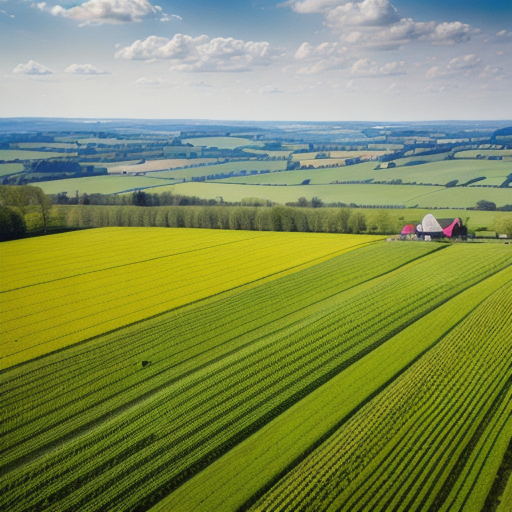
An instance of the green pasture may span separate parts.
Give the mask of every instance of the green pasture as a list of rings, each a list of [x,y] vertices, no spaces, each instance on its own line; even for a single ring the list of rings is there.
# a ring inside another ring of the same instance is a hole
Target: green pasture
[[[498,206],[512,203],[512,189],[482,188],[462,188],[448,189],[444,187],[411,185],[382,185],[360,184],[322,185],[288,186],[273,186],[234,184],[218,182],[201,183],[195,182],[187,182],[159,189],[160,192],[169,191],[176,194],[193,195],[206,199],[217,199],[220,195],[225,201],[238,202],[247,197],[258,197],[282,204],[289,202],[296,202],[301,196],[309,200],[316,196],[326,203],[353,203],[357,205],[398,206],[425,208],[462,208],[475,207],[477,202],[481,200],[493,201]]]
[[[148,173],[147,175],[154,175],[155,177],[181,179],[191,180],[194,177],[198,177],[219,174],[223,173],[227,174],[231,172],[239,172],[245,169],[248,173],[251,171],[258,171],[267,170],[271,171],[267,176],[277,171],[284,170],[288,162],[279,160],[274,161],[270,160],[266,161],[256,160],[243,160],[241,161],[234,161],[220,164],[210,165],[204,165],[192,168],[171,170],[167,171],[160,171],[153,173]]]
[[[267,150],[248,148],[243,148],[243,151],[246,152],[254,154],[268,155],[269,157],[282,158],[288,158],[291,152],[291,150]]]
[[[195,137],[193,138],[183,139],[182,143],[187,144],[189,143],[195,146],[212,147],[216,147],[220,149],[234,149],[245,146],[254,146],[259,147],[264,146],[263,142],[254,141],[249,139],[238,137]]]
[[[417,165],[375,170],[379,162],[366,162],[355,165],[336,168],[307,170],[299,170],[289,171],[277,174],[228,178],[227,182],[253,184],[278,184],[297,185],[310,178],[310,184],[327,184],[337,181],[363,181],[371,179],[375,181],[389,181],[401,179],[403,183],[430,184],[438,184],[443,186],[450,181],[457,179],[461,185],[474,178],[484,177],[494,180],[490,184],[494,184],[502,178],[501,184],[512,171],[510,162],[482,160],[447,160]],[[486,180],[482,180],[476,184],[488,184]]]
[[[17,160],[37,160],[41,159],[62,158],[66,158],[72,156],[77,156],[77,153],[68,153],[48,152],[24,150],[6,150],[0,149],[0,160],[10,161]]]
[[[410,165],[415,162],[428,162],[428,163],[432,162],[445,161],[449,154],[449,151],[444,153],[438,153],[430,155],[423,155],[425,156],[420,155],[408,156],[402,158],[398,158],[391,161],[397,165],[395,166],[401,167],[405,166]],[[413,165],[418,165],[417,163]]]
[[[78,178],[72,178],[64,180],[60,180],[41,182],[35,184],[47,194],[57,194],[63,192],[67,192],[68,196],[73,196],[78,191],[80,195],[84,193],[91,194],[99,193],[102,194],[113,194],[131,190],[132,189],[144,189],[150,187],[158,187],[175,183],[170,179],[159,179],[142,176],[118,175],[103,176]],[[150,191],[160,192],[159,188]]]
[[[77,149],[77,144],[69,142],[68,143],[62,142],[29,142],[27,143],[17,143],[18,149],[32,149],[45,148],[68,149]]]
[[[109,145],[117,145],[140,144],[145,144],[154,142],[153,140],[143,139],[127,139],[105,138],[88,137],[86,138],[77,139],[76,142],[82,145],[89,144],[100,145],[98,144]]]
[[[512,149],[478,149],[474,150],[467,150],[457,151],[454,156],[456,158],[476,158],[478,157],[487,158],[490,156],[495,156],[512,157]]]
[[[25,169],[24,168],[23,164],[19,163],[10,163],[6,164],[0,164],[0,176],[5,176],[18,173],[23,171]]]

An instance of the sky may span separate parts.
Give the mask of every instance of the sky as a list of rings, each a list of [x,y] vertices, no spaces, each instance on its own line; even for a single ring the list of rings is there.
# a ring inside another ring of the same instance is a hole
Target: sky
[[[0,117],[32,117],[320,121],[512,120],[512,0],[395,0],[195,0],[0,0]]]

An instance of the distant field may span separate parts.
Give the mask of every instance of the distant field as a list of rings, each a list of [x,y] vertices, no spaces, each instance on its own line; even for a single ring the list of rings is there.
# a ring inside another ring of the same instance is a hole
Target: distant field
[[[405,166],[410,165],[414,162],[430,162],[445,161],[450,152],[446,152],[444,153],[440,153],[429,155],[420,155],[410,156],[402,158],[398,158],[392,161],[398,166]]]
[[[77,156],[77,153],[68,153],[46,152],[39,151],[17,150],[0,150],[0,160],[12,161],[13,160],[36,160],[40,159],[61,158],[65,158],[71,156]]]
[[[107,194],[112,194],[133,189],[152,187],[174,183],[174,181],[169,179],[158,179],[141,176],[119,175],[112,175],[110,176],[100,176],[94,177],[74,178],[63,180],[40,182],[36,184],[47,194],[55,194],[66,191],[69,196],[74,195],[78,189],[79,194],[85,193],[90,194],[96,193]]]
[[[195,183],[187,182],[159,189],[159,193],[168,190],[176,194],[193,195],[208,199],[214,199],[220,196],[226,201],[239,201],[247,197],[258,197],[282,204],[297,201],[299,197],[306,197],[309,201],[313,197],[319,197],[326,203],[343,202],[347,204],[352,203],[360,205],[396,205],[426,207],[444,207],[461,208],[474,207],[478,201],[483,199],[495,202],[497,206],[512,204],[512,190],[508,189],[484,188],[464,188],[448,189],[444,187],[409,185],[371,185],[355,184],[333,185],[275,186],[248,185],[218,182],[204,183]]]
[[[193,177],[198,177],[219,174],[223,173],[228,174],[231,172],[239,172],[245,169],[248,173],[254,170],[259,171],[268,170],[272,173],[286,168],[287,161],[277,161],[245,160],[237,161],[213,165],[209,165],[193,168],[159,172],[154,174],[155,177],[182,179],[190,180]]]
[[[246,152],[256,154],[267,155],[270,157],[283,158],[288,158],[291,152],[291,150],[265,150],[249,148],[243,148],[243,151]]]
[[[17,144],[20,149],[34,149],[46,147],[46,148],[69,149],[76,149],[77,147],[76,143],[52,142],[36,142],[32,143],[19,143]]]
[[[476,158],[479,156],[486,158],[490,156],[495,156],[512,157],[512,150],[508,149],[478,149],[476,150],[469,150],[457,151],[454,156],[456,158]]]
[[[287,202],[297,201],[299,197],[305,197],[309,200],[315,196],[321,198],[325,203],[338,202],[372,205],[404,205],[406,201],[411,200],[429,191],[445,189],[440,187],[401,186],[379,185],[339,185],[333,186],[319,185],[297,186],[269,186],[226,184],[221,182],[207,183],[197,183],[187,182],[160,189],[159,191],[169,190],[176,194],[193,195],[208,199],[214,199],[220,196],[226,201],[238,201],[246,197],[260,197],[274,202],[283,204]]]
[[[253,184],[259,183],[268,184],[276,183],[289,185],[300,184],[306,179],[310,179],[312,184],[327,184],[336,181],[364,181],[370,179],[377,181],[389,181],[400,179],[405,183],[428,183],[444,185],[457,178],[461,184],[478,177],[485,177],[493,180],[493,185],[501,179],[500,185],[512,171],[509,162],[482,160],[450,160],[439,162],[433,162],[426,164],[394,168],[375,170],[379,162],[369,162],[340,168],[328,169],[286,171],[278,174],[228,178],[229,182]],[[484,180],[477,184],[487,184],[488,182]]]
[[[301,166],[317,168],[327,167],[336,165],[343,166],[345,165],[345,158],[339,159],[341,158],[330,158],[328,159],[320,159],[300,160],[300,164]]]
[[[185,144],[189,143],[195,146],[214,147],[221,149],[235,149],[244,146],[263,146],[265,143],[254,141],[249,139],[236,137],[198,137],[194,138],[185,139],[181,142]]]
[[[23,164],[19,163],[12,163],[8,164],[0,164],[0,176],[4,176],[17,173],[22,171],[25,169],[24,168]]]
[[[148,160],[140,165],[136,163],[132,164],[121,163],[120,165],[113,165],[109,166],[109,173],[122,172],[132,173],[153,171],[166,170],[172,168],[188,166],[200,164],[207,164],[217,162],[218,158],[199,158],[197,159],[172,159]]]
[[[116,145],[139,144],[150,143],[154,142],[152,140],[144,139],[126,139],[104,138],[99,138],[90,137],[86,138],[79,139],[76,141],[80,144],[93,144]]]

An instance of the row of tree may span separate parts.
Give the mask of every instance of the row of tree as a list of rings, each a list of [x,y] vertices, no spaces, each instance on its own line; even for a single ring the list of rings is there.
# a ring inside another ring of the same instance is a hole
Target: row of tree
[[[238,206],[229,208],[218,206],[177,206],[161,207],[111,206],[60,206],[56,208],[54,224],[68,228],[83,228],[117,226],[174,227],[245,230],[274,231],[324,232],[335,233],[376,233],[383,234],[400,232],[403,220],[384,210],[379,210],[367,216],[362,212],[346,208],[336,208],[308,209],[275,205],[267,208]]]

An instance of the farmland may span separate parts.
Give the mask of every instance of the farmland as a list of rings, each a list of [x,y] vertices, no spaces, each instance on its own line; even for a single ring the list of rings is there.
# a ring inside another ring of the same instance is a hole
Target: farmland
[[[151,187],[159,187],[165,185],[173,184],[175,180],[169,179],[157,179],[144,176],[116,175],[101,176],[78,178],[41,182],[37,185],[47,194],[57,194],[65,191],[71,196],[78,190],[80,194],[86,193],[88,194],[101,193],[106,194],[124,192],[132,190],[143,189]]]
[[[0,149],[0,160],[10,161],[19,160],[33,160],[55,158],[63,157],[63,153],[32,150],[14,150]],[[76,156],[76,153],[72,154],[67,154],[64,156]]]
[[[318,197],[325,203],[334,203],[343,202],[347,204],[386,206],[391,205],[425,208],[438,207],[461,208],[474,207],[479,200],[484,199],[495,202],[498,207],[512,202],[512,189],[488,188],[484,189],[468,187],[447,189],[446,187],[413,185],[407,186],[377,184],[348,184],[289,186],[283,185],[271,186],[231,183],[223,182],[195,183],[188,182],[160,188],[159,192],[169,191],[175,194],[189,195],[210,199],[221,197],[226,201],[237,202],[246,197],[258,197],[282,204],[297,201],[301,196],[309,200],[313,197]],[[258,179],[265,179],[266,175]]]
[[[193,512],[295,510],[300,502],[313,510],[333,510],[343,506],[408,506],[410,510],[452,510],[464,504],[481,511],[510,440],[512,254],[509,244],[386,243],[372,236],[144,228],[110,228],[2,243],[2,367],[0,509],[12,511],[73,511],[140,510]]]
[[[217,147],[217,148],[232,149],[245,146],[263,146],[264,144],[260,142],[256,142],[245,138],[237,137],[231,137],[227,136],[225,137],[196,137],[182,140],[186,144],[191,144],[194,146]]]

